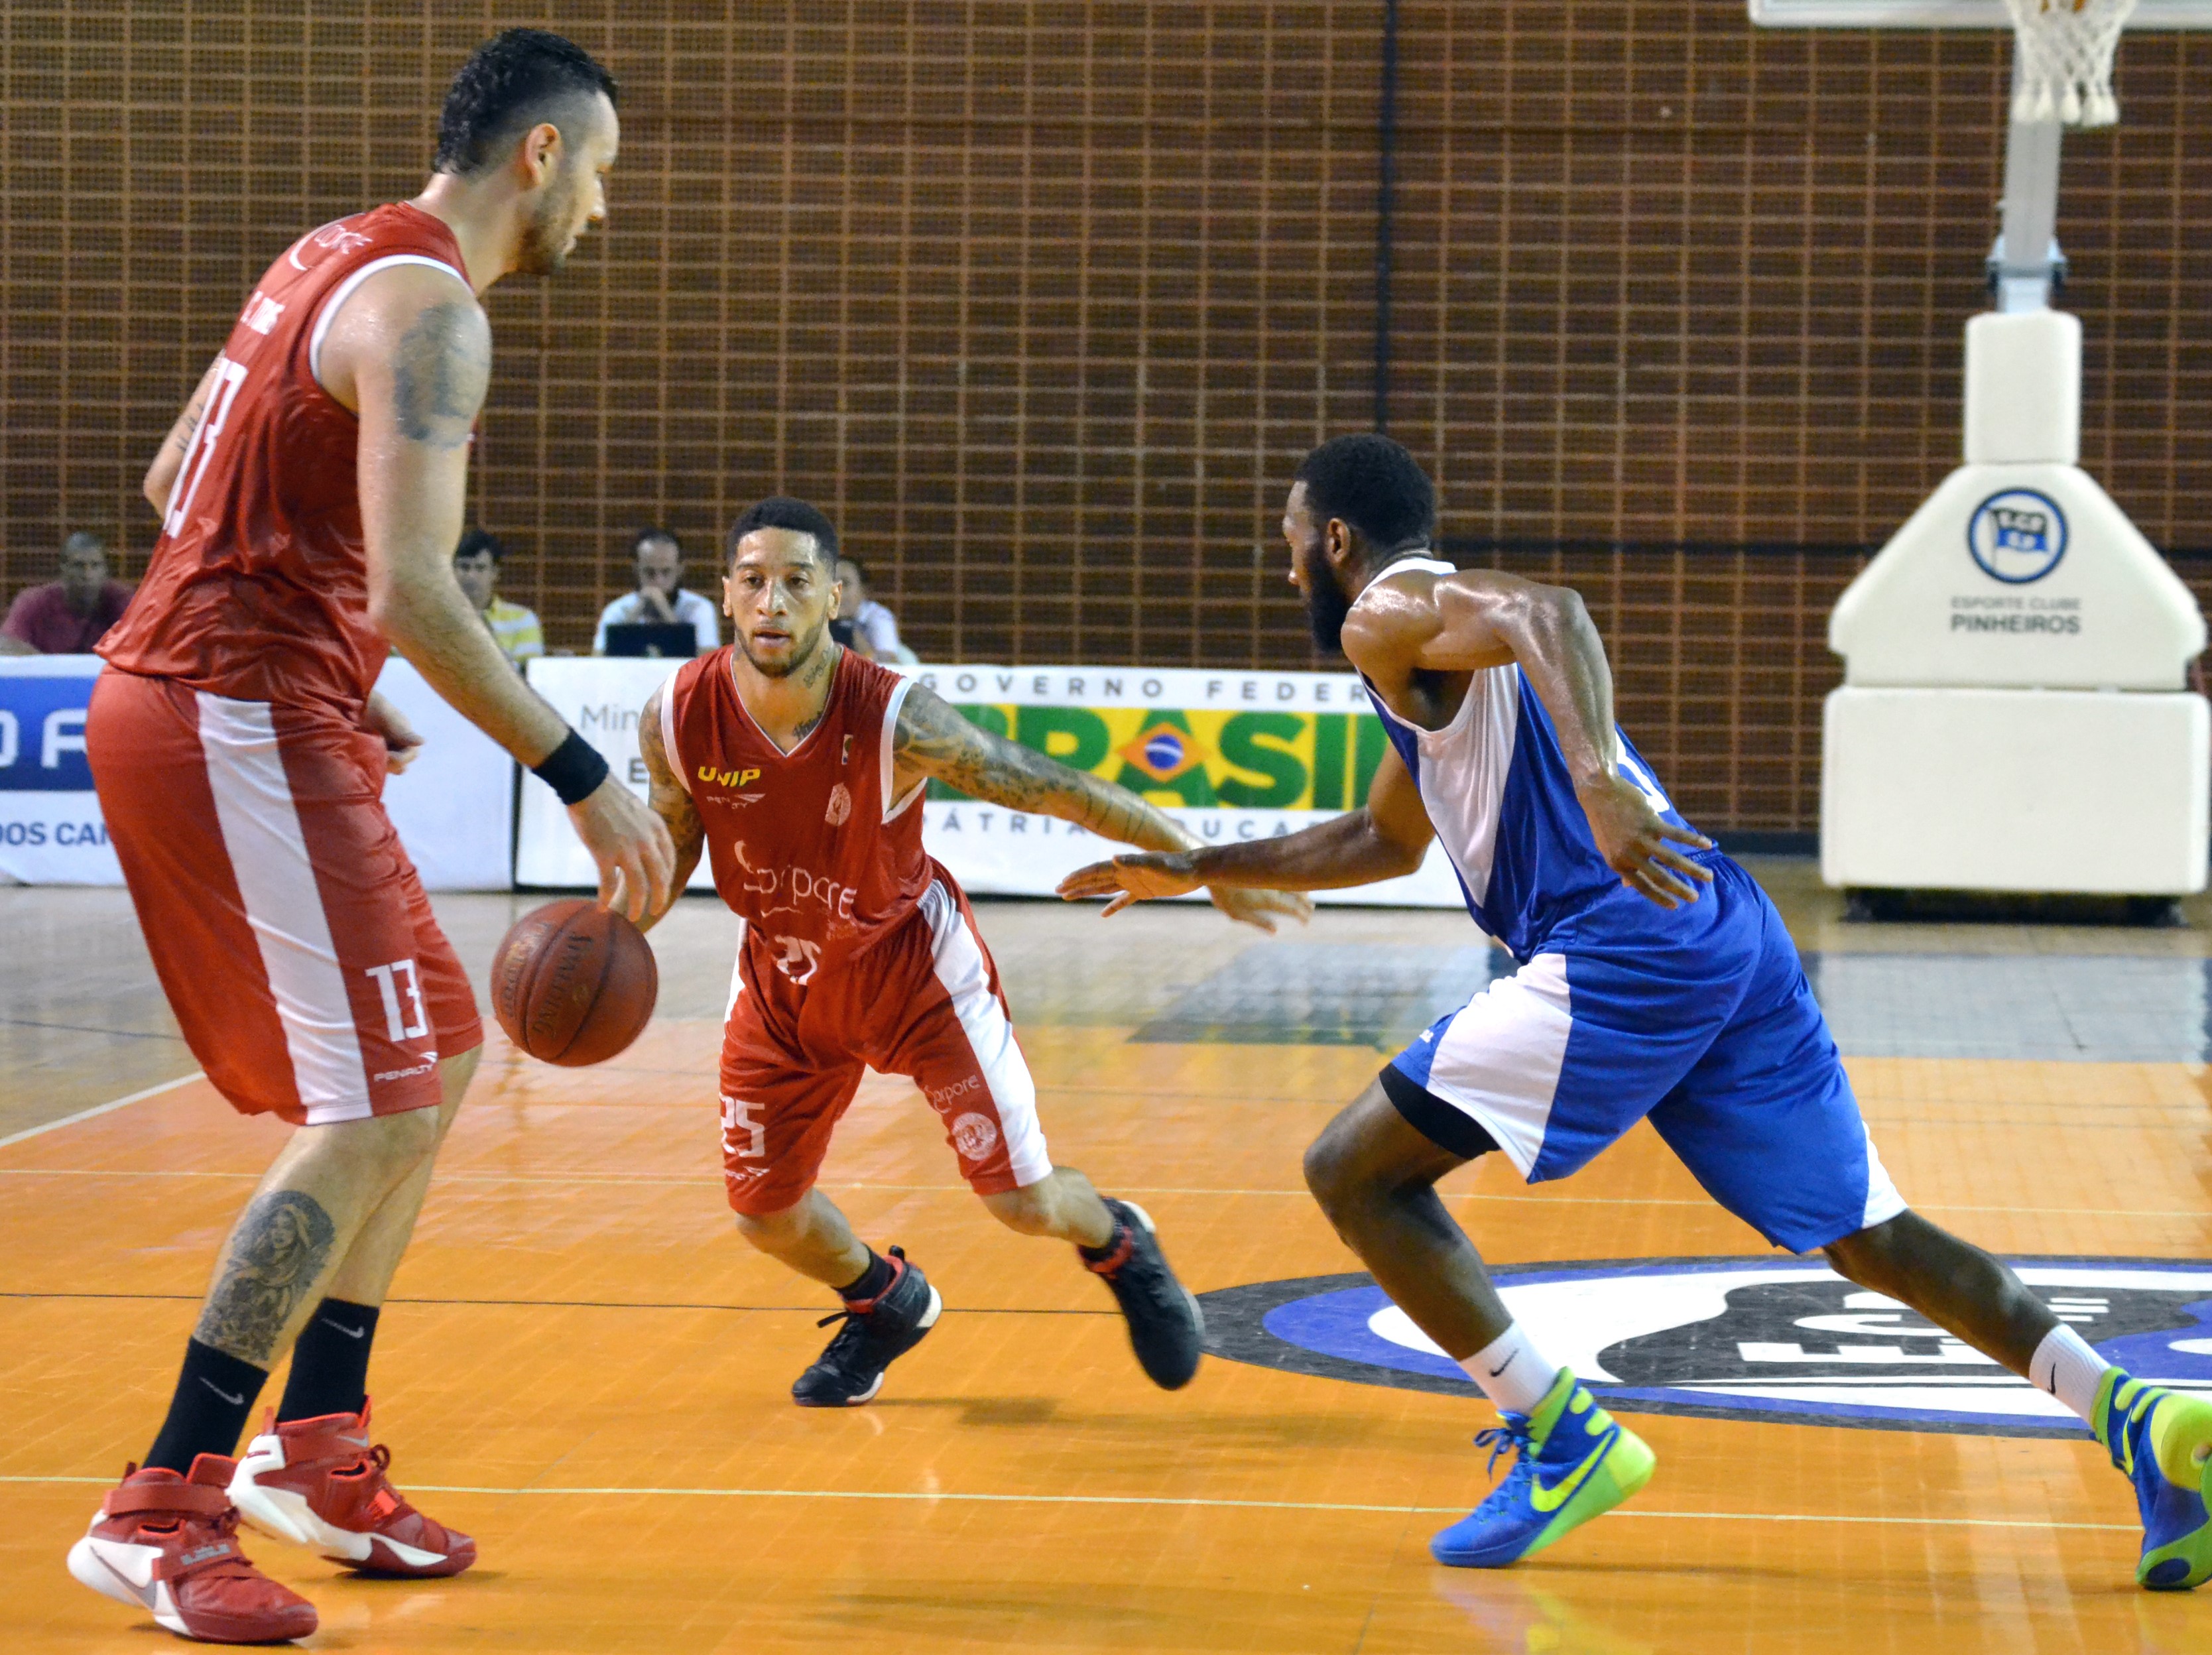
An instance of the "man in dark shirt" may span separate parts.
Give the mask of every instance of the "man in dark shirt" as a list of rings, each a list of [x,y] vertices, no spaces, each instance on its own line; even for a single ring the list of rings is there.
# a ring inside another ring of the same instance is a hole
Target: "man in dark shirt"
[[[0,655],[86,654],[119,618],[135,588],[108,577],[108,549],[98,535],[81,530],[69,534],[60,550],[58,581],[27,589],[17,595],[0,628]]]

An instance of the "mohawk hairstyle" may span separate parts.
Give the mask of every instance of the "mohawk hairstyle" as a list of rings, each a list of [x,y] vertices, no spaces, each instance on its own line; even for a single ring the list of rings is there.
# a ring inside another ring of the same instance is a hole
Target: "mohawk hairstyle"
[[[458,71],[449,87],[441,110],[434,171],[468,177],[501,160],[507,147],[540,119],[553,119],[576,101],[603,94],[611,104],[618,101],[618,86],[611,73],[583,49],[562,36],[545,30],[517,27],[506,30],[479,46]]]

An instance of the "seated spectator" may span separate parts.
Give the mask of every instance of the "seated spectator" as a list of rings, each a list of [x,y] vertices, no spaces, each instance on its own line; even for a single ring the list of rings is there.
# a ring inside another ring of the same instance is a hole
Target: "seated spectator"
[[[854,594],[861,587],[853,572],[858,567],[849,561],[840,558],[838,562],[838,604],[827,625],[830,638],[839,645],[872,661],[878,658],[871,639],[860,627],[855,615],[859,605]]]
[[[108,547],[99,535],[79,530],[68,535],[60,550],[58,581],[28,588],[18,594],[0,626],[0,655],[88,654],[122,615],[135,587],[109,577]]]
[[[902,642],[893,613],[869,595],[865,573],[859,563],[848,558],[839,559],[839,578],[844,589],[838,614],[854,623],[858,636],[865,639],[868,647],[864,652],[869,658],[890,663],[917,665],[919,657]]]
[[[665,528],[649,527],[640,532],[632,545],[636,579],[635,589],[608,604],[599,617],[592,649],[597,655],[606,653],[608,626],[618,624],[688,624],[695,630],[700,654],[720,646],[720,613],[716,605],[707,597],[681,588],[684,555],[676,533]]]
[[[501,599],[495,595],[499,573],[505,552],[503,544],[489,532],[478,527],[467,531],[454,553],[454,569],[461,588],[477,609],[497,645],[519,672],[526,660],[545,654],[542,628],[538,617],[528,608]]]

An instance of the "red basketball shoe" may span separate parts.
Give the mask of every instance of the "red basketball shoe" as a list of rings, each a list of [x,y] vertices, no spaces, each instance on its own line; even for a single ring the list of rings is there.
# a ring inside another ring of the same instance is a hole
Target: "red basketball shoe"
[[[386,1481],[389,1450],[368,1438],[368,1403],[356,1415],[335,1415],[278,1424],[270,1415],[269,1429],[252,1440],[229,1484],[229,1496],[247,1521],[265,1532],[311,1547],[366,1573],[406,1577],[441,1577],[459,1574],[476,1561],[475,1542],[417,1512]]]
[[[68,1556],[70,1571],[81,1583],[116,1600],[149,1610],[161,1627],[188,1639],[225,1643],[282,1642],[314,1633],[319,1622],[314,1606],[261,1573],[243,1555],[234,1535],[240,1514],[225,1490],[235,1465],[228,1457],[202,1453],[194,1462],[188,1479],[168,1469],[131,1469],[105,1498],[85,1536],[76,1542]]]

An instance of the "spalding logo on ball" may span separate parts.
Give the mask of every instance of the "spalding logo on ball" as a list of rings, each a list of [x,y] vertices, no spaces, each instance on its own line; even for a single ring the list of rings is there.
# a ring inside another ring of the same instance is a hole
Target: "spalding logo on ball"
[[[650,1019],[657,997],[658,977],[654,956],[642,933],[621,914],[599,909],[591,899],[568,898],[545,904],[519,920],[501,940],[490,975],[493,1007],[499,1024],[516,1047],[543,1061],[567,1068],[605,1062],[629,1046]]]

